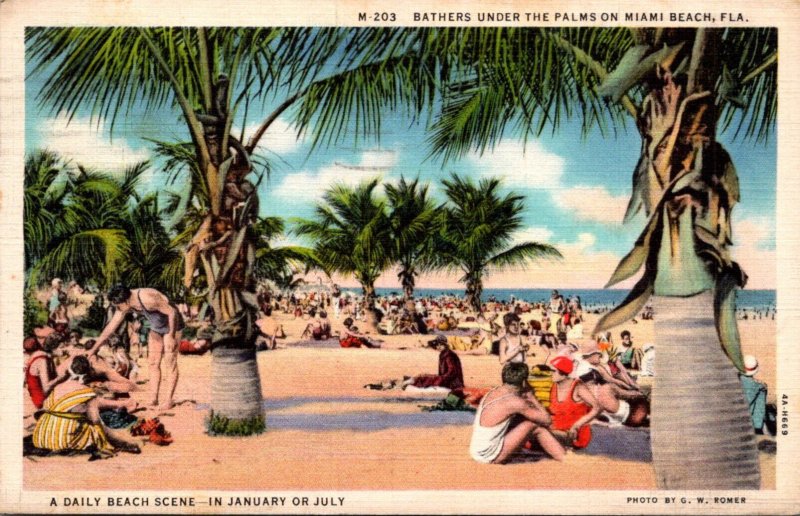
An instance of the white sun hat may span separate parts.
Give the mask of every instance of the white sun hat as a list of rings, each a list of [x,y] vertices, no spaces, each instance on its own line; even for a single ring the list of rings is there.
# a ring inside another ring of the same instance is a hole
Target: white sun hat
[[[743,374],[747,376],[753,376],[757,373],[759,369],[759,365],[758,361],[755,356],[750,355],[746,355],[744,358],[744,364],[745,370]]]

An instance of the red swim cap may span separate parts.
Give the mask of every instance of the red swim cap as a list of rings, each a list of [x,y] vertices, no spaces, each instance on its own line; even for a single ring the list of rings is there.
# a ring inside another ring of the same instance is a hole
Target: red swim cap
[[[552,359],[550,363],[555,369],[564,374],[567,375],[571,374],[574,368],[573,360],[565,356],[557,356]]]

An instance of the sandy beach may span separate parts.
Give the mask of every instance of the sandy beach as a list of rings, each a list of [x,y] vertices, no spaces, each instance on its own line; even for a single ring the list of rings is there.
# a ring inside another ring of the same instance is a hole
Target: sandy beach
[[[307,321],[282,314],[276,314],[289,336],[275,350],[258,353],[258,361],[266,412],[267,432],[251,438],[208,437],[203,426],[210,397],[211,355],[179,357],[180,378],[175,399],[179,406],[159,416],[175,442],[165,448],[144,442],[140,456],[121,453],[111,459],[87,463],[87,455],[24,458],[24,489],[37,490],[60,490],[89,487],[96,490],[177,489],[252,490],[287,489],[384,490],[401,489],[619,489],[651,489],[657,487],[651,463],[583,452],[571,453],[563,464],[531,455],[504,466],[487,466],[476,463],[467,454],[473,416],[467,412],[423,412],[420,406],[432,406],[439,398],[395,390],[377,391],[363,388],[365,384],[437,370],[437,352],[422,347],[426,335],[380,337],[386,340],[382,349],[344,349],[336,347],[303,347],[294,345]],[[774,402],[775,380],[775,320],[740,321],[744,353],[757,355],[761,364],[759,378],[770,386],[770,401]],[[467,387],[489,387],[499,384],[500,366],[496,356],[461,356]],[[615,337],[624,327],[632,331],[637,347],[653,341],[653,321],[642,321],[615,329]],[[775,487],[775,455],[761,453],[762,488],[770,489]],[[25,393],[25,434],[30,433],[33,423],[31,401]],[[141,385],[133,397],[144,404],[147,385]],[[146,359],[140,358],[141,379],[147,379]],[[597,316],[588,314],[586,328],[592,328]],[[159,413],[149,409],[136,415],[150,417]],[[533,365],[545,357],[534,356],[528,362]],[[334,330],[341,328],[341,319],[333,321]]]

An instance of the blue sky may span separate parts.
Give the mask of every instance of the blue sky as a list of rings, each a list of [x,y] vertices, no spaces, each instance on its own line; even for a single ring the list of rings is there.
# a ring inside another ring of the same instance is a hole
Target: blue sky
[[[631,188],[631,174],[639,155],[640,142],[632,123],[626,129],[604,137],[596,130],[583,138],[578,119],[565,122],[554,135],[548,130],[540,138],[529,137],[527,145],[513,135],[482,156],[473,154],[444,165],[439,160],[427,159],[429,148],[424,125],[412,123],[404,114],[385,113],[380,141],[345,142],[338,146],[318,149],[309,154],[309,143],[296,135],[286,116],[278,120],[262,140],[259,151],[273,162],[273,174],[260,184],[261,215],[278,215],[286,218],[309,216],[324,189],[336,181],[355,182],[377,176],[390,180],[417,176],[430,183],[436,195],[438,181],[452,172],[478,177],[484,175],[503,176],[505,188],[526,195],[525,230],[518,235],[518,240],[545,241],[557,246],[567,258],[563,263],[553,263],[491,275],[486,282],[488,287],[601,287],[620,258],[630,249],[643,225],[642,217],[624,226],[621,222]],[[177,111],[163,110],[155,116],[136,112],[119,119],[112,139],[106,122],[91,121],[87,115],[78,114],[68,125],[66,117],[41,109],[34,100],[40,86],[37,78],[26,81],[26,151],[45,146],[80,164],[114,172],[138,161],[152,158],[151,145],[145,138],[178,141],[188,140],[188,134]],[[751,277],[750,288],[775,288],[775,265],[776,138],[763,143],[733,138],[733,130],[721,133],[720,140],[733,157],[740,177],[742,202],[734,208],[734,254]],[[155,161],[143,184],[144,191],[179,190],[179,185],[165,185],[165,177]],[[422,279],[420,286],[455,287],[455,278],[440,274]],[[269,111],[270,105],[250,116],[245,128],[256,126]],[[393,273],[379,281],[379,286],[397,287]]]

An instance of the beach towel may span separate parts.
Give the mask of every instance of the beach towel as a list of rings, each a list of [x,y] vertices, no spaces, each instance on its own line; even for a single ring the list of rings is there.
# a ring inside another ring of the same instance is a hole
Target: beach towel
[[[465,400],[455,394],[451,393],[447,395],[447,397],[436,404],[432,406],[421,406],[422,411],[428,412],[435,411],[462,411],[475,412],[476,408],[467,403]]]
[[[100,417],[103,422],[108,428],[115,429],[127,428],[135,423],[139,420],[137,417],[130,414],[124,409],[120,410],[104,410],[100,411]]]

